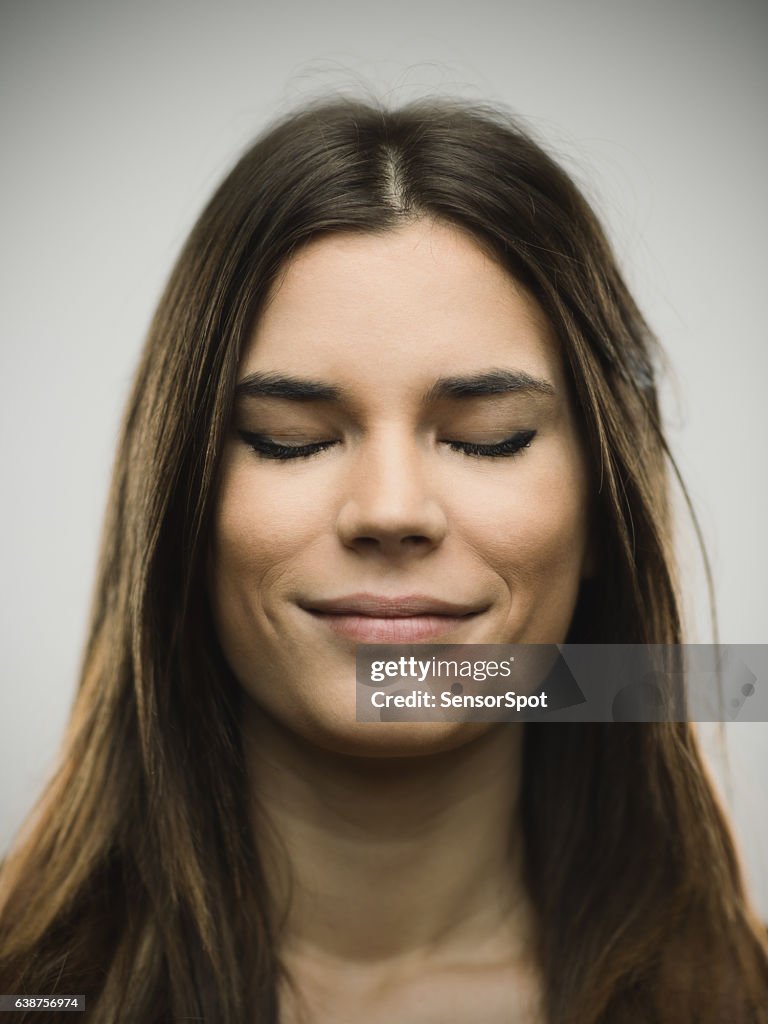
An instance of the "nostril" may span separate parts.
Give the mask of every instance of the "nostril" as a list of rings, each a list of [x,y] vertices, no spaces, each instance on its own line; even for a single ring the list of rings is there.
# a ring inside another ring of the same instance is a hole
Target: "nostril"
[[[428,547],[433,545],[435,542],[425,535],[408,535],[401,537],[392,536],[388,537],[383,535],[379,536],[370,536],[364,535],[352,539],[352,543],[360,546],[364,546],[374,548],[391,545],[398,547]]]
[[[418,490],[404,491],[393,486],[385,491],[362,488],[341,502],[337,515],[336,528],[339,538],[345,546],[402,553],[406,551],[424,552],[442,541],[447,529],[446,511],[440,502]]]

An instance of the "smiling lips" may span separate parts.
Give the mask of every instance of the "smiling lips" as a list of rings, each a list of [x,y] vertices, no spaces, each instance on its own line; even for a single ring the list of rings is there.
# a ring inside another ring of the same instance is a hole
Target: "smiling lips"
[[[471,605],[457,604],[419,595],[386,596],[370,594],[355,594],[339,598],[302,603],[301,607],[338,634],[359,643],[415,643],[427,641],[448,633],[480,614],[485,608]]]

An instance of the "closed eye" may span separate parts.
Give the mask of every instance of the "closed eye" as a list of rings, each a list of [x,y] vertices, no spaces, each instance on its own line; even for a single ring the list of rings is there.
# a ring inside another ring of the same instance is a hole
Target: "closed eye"
[[[256,452],[262,458],[277,460],[285,460],[310,457],[338,443],[338,440],[328,440],[292,445],[279,443],[264,435],[241,430],[239,433],[244,442]]]
[[[446,441],[452,450],[461,452],[467,455],[479,457],[509,457],[520,453],[530,446],[536,435],[536,430],[520,431],[498,443],[485,444],[467,441]]]
[[[336,439],[289,445],[277,442],[264,435],[241,430],[239,433],[243,441],[261,458],[276,460],[286,460],[311,457],[339,443]],[[536,435],[535,429],[518,432],[500,442],[484,444],[476,442],[452,440],[443,442],[449,446],[451,450],[475,457],[497,458],[514,456],[530,446]]]

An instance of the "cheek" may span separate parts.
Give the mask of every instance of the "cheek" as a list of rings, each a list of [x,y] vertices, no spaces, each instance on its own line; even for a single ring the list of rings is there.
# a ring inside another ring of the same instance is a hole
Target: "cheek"
[[[210,564],[210,580],[218,591],[225,585],[246,586],[252,600],[272,587],[289,571],[292,560],[304,550],[317,532],[321,520],[316,503],[306,487],[297,487],[294,480],[270,480],[266,486],[251,466],[225,467],[215,512]]]
[[[208,587],[212,612],[221,644],[230,663],[239,677],[253,661],[253,638],[264,638],[277,631],[270,618],[268,596],[283,584],[290,573],[293,558],[306,540],[301,528],[306,519],[298,504],[286,505],[278,488],[265,488],[251,465],[244,465],[234,456],[224,467],[215,510],[212,535],[208,557]]]
[[[561,451],[547,452],[537,459],[522,456],[509,481],[485,494],[485,501],[474,508],[465,520],[469,540],[478,555],[516,592],[544,589],[551,595],[555,587],[578,585],[582,574],[588,535],[586,476],[580,456],[569,447]]]

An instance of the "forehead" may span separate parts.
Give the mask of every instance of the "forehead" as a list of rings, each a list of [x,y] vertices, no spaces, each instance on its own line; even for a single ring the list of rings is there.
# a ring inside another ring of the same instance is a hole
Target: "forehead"
[[[385,391],[391,381],[412,380],[416,387],[448,370],[455,373],[474,373],[493,365],[523,370],[558,383],[563,375],[559,348],[545,315],[531,295],[460,228],[441,222],[423,220],[383,233],[342,233],[313,240],[291,259],[276,282],[243,356],[241,373],[268,370],[333,379],[352,386],[372,380]]]

